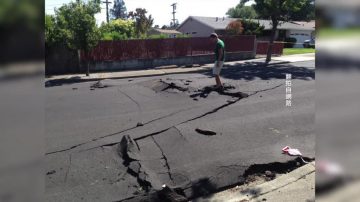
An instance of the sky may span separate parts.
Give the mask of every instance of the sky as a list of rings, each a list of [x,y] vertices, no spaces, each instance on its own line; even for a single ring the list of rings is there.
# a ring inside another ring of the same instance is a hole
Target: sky
[[[148,12],[148,14],[151,14],[154,19],[154,25],[159,25],[160,27],[163,25],[169,25],[171,21],[172,17],[172,8],[170,4],[177,3],[176,18],[181,23],[189,16],[198,16],[221,17],[226,17],[226,13],[228,9],[237,5],[241,0],[124,0],[128,12],[136,9],[137,8],[145,8]],[[50,14],[54,14],[54,8],[61,7],[62,4],[71,2],[71,0],[45,0],[45,13]],[[101,24],[101,22],[106,21],[106,13],[105,4],[100,5],[102,8],[101,13],[95,15],[98,24]],[[113,4],[109,4],[109,8],[112,8]],[[108,1],[113,2],[113,0]]]

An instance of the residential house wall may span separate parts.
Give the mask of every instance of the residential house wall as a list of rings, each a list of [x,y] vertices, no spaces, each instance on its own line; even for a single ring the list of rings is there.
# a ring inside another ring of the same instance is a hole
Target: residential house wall
[[[304,41],[307,40],[311,39],[311,38],[313,35],[313,31],[309,30],[287,30],[287,34],[286,32],[287,37],[297,38],[296,44],[292,47],[297,48],[302,48],[303,46]]]
[[[192,19],[193,18],[189,18],[186,20],[190,21],[185,23],[177,30],[192,37],[207,37],[212,33],[216,31],[212,28],[197,21]]]

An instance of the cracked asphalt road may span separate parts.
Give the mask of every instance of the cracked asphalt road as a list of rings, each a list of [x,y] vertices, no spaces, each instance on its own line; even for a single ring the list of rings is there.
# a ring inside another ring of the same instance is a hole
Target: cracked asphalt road
[[[207,73],[181,74],[132,79],[106,80],[101,81],[101,85],[90,82],[67,84],[46,88],[46,146],[46,166],[46,199],[50,201],[156,201],[154,194],[161,190],[163,184],[176,190],[177,194],[190,198],[211,193],[221,189],[244,181],[244,174],[252,165],[290,162],[294,158],[281,154],[281,149],[287,145],[298,149],[307,157],[311,158],[315,157],[314,112],[314,90],[315,65],[314,61],[309,61],[265,67],[237,65],[229,66],[223,70],[223,80],[227,86],[224,92],[213,91],[214,79]],[[285,73],[292,73],[292,107],[285,107]],[[212,135],[197,132],[200,130]]]

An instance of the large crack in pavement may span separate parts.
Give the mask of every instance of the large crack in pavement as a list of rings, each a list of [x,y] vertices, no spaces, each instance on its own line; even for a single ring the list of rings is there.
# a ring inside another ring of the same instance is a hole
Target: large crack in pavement
[[[186,123],[196,120],[215,113],[222,109],[234,104],[241,100],[241,99],[250,97],[258,93],[267,91],[275,89],[283,85],[284,84],[281,84],[276,86],[269,88],[261,90],[255,91],[254,90],[252,94],[247,94],[239,92],[235,94],[239,97],[236,99],[227,101],[227,103],[220,106],[210,111],[180,123],[161,130],[135,139],[135,141],[148,137],[159,134],[168,130],[173,127]],[[138,125],[133,127],[123,130],[119,132],[107,135],[92,139],[93,140],[89,141],[72,146],[68,148],[51,152],[45,153],[45,155],[47,155],[59,153],[69,151],[76,148],[89,143],[103,139],[107,137],[118,135],[127,132],[136,128],[140,127],[142,127]],[[189,110],[195,108],[193,107],[187,109],[183,109],[178,111],[156,119],[147,122],[142,125],[143,126],[162,119],[167,118],[181,112]],[[106,145],[116,144],[116,142],[112,143],[106,144],[92,148],[91,149],[97,148]],[[166,84],[165,81],[164,84]],[[231,96],[235,95],[233,94]]]
[[[152,186],[151,182],[148,179],[148,174],[144,168],[142,166],[139,161],[140,159],[139,155],[139,151],[136,146],[134,142],[129,136],[125,135],[120,143],[119,142],[118,148],[118,152],[120,156],[123,160],[123,164],[128,168],[127,171],[129,174],[133,176],[137,179],[138,183],[142,188],[144,190],[148,192]]]
[[[144,201],[152,202],[165,201],[190,201],[196,198],[201,197],[205,197],[214,193],[223,191],[233,187],[251,183],[261,178],[265,181],[270,181],[274,179],[277,175],[281,174],[285,174],[290,172],[300,167],[306,165],[301,158],[296,158],[285,162],[271,162],[262,164],[244,165],[239,165],[235,164],[229,165],[219,166],[219,168],[229,169],[234,170],[242,174],[238,181],[235,183],[224,186],[219,187],[211,186],[211,182],[225,171],[222,171],[207,179],[206,178],[202,178],[192,182],[190,186],[185,186],[181,187],[176,186],[173,188],[164,185],[161,189],[151,189],[151,186],[146,193],[142,195],[119,200],[123,202]],[[194,195],[186,195],[185,193],[195,189],[198,191],[192,194]],[[255,190],[244,190],[244,192],[248,192],[250,194],[257,194]],[[313,158],[304,157],[309,161],[316,160]],[[162,198],[159,198],[160,194]]]
[[[165,162],[165,167],[167,168],[168,172],[167,171],[170,180],[173,182],[174,180],[172,176],[171,171],[170,164],[169,166],[168,160],[163,150],[159,144],[155,139],[153,135],[152,138],[152,139],[161,152],[162,156],[162,158]]]
[[[159,131],[139,137],[132,140],[132,144],[136,146],[138,152],[141,152],[141,149],[137,143],[140,140],[147,138],[151,138],[155,144],[161,152],[162,158],[165,162],[165,166],[169,172],[165,172],[168,174],[170,180],[173,181],[173,178],[171,170],[170,165],[167,158],[165,153],[158,142],[156,140],[154,136],[164,133],[172,128],[176,128],[178,130],[176,126],[196,120],[217,112],[222,109],[236,103],[244,97],[240,96],[235,100],[233,102],[229,102],[214,109],[201,115],[197,116],[193,118],[180,123],[180,124],[175,125]],[[251,175],[253,171],[260,172],[258,165],[246,166],[241,165],[248,168],[244,173],[244,179]],[[275,170],[279,171],[279,167],[278,164],[271,164],[270,162],[269,166],[265,165],[260,165],[261,168],[264,168],[272,171]],[[147,173],[151,171],[146,170],[140,171],[139,167],[141,167],[141,160],[137,160],[136,169],[137,167],[136,173],[142,172]],[[260,92],[263,92],[267,90],[272,90],[283,85],[279,85],[274,87],[257,91],[255,91],[250,95],[254,95]],[[151,182],[152,178],[146,178],[149,180],[148,186],[148,191],[151,187],[152,183]],[[187,188],[188,189],[194,186],[194,184],[189,187],[185,187],[181,190],[184,192]],[[144,186],[144,180],[140,180],[139,183],[142,186]],[[293,162],[287,162],[279,165],[287,165]],[[122,138],[124,139],[131,138],[128,136]],[[139,177],[139,174],[135,174],[134,176]],[[129,166],[130,170],[135,170]],[[229,168],[234,167],[232,164]],[[128,140],[123,142],[129,142]],[[158,192],[159,190],[154,189]],[[242,94],[237,94],[240,95]]]
[[[141,197],[150,197],[154,198],[154,192],[156,195],[155,199],[159,199],[159,193],[164,190],[162,187],[162,182],[158,179],[157,174],[143,165],[141,157],[141,148],[138,144],[138,141],[147,138],[151,138],[160,151],[162,156],[161,158],[164,162],[164,166],[167,170],[167,174],[170,180],[174,182],[174,179],[172,173],[171,168],[165,153],[160,144],[156,141],[155,136],[165,132],[172,128],[178,130],[182,137],[185,138],[181,133],[177,126],[205,117],[218,112],[220,110],[230,106],[245,98],[252,96],[260,92],[270,91],[283,85],[282,84],[269,88],[255,91],[251,94],[247,94],[239,92],[235,93],[222,92],[218,92],[219,94],[233,97],[237,97],[237,99],[231,100],[224,104],[204,113],[182,122],[161,130],[133,139],[128,135],[123,136],[121,141],[102,145],[93,148],[97,148],[107,146],[113,146],[118,145],[118,154],[123,160],[123,165],[127,167],[127,173],[136,178],[139,185],[147,194],[146,194]],[[278,164],[270,164],[253,165],[249,166],[243,174],[244,179],[256,173],[263,172],[265,171],[260,169],[266,169],[275,172],[279,171],[279,167]],[[63,150],[47,153],[46,155],[70,150],[88,143],[102,139],[110,136],[117,135],[136,128],[140,126],[136,126],[119,132],[96,138],[88,142],[82,143]],[[194,186],[194,182],[191,186],[179,188],[178,187],[176,192],[172,191],[168,191],[174,196],[178,196],[183,199],[185,197],[185,190],[190,189]],[[147,122],[144,125],[160,120],[184,111],[191,109],[195,107],[181,110]],[[122,199],[121,201],[137,201],[138,196],[134,196],[126,199]],[[293,161],[280,164],[285,167],[290,164],[292,165]],[[181,91],[181,89],[176,88],[176,85],[169,84],[170,88],[174,88]],[[225,187],[221,187],[211,191],[215,192],[222,189]],[[195,198],[199,196],[194,195],[187,199]],[[69,170],[71,165],[71,154],[70,159]],[[131,97],[127,96],[136,103]],[[289,168],[294,168],[294,166],[290,166]],[[158,201],[156,200],[148,200],[151,201]]]
[[[137,125],[133,127],[125,129],[121,131],[103,136],[95,138],[94,138],[90,141],[85,142],[74,145],[68,148],[54,151],[45,153],[45,155],[49,155],[53,154],[60,153],[72,150],[76,148],[92,142],[96,141],[109,137],[122,134],[123,133],[130,131],[139,127],[141,127],[152,123],[163,119],[168,118],[182,112],[190,110],[196,107],[195,105],[195,107],[185,108],[187,109],[182,109],[177,111],[158,118],[153,119],[147,122],[143,123],[142,124],[141,126]],[[114,144],[117,144],[115,143],[109,143],[101,146],[106,146]]]

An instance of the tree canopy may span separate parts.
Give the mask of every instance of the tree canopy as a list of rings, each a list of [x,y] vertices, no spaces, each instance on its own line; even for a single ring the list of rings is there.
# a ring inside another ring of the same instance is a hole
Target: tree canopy
[[[146,16],[147,12],[147,10],[142,8],[138,8],[134,11],[129,12],[128,16],[132,19],[135,20],[135,30],[137,37],[144,37],[150,28],[152,27],[154,20],[150,14],[148,17]]]
[[[229,9],[226,14],[230,17],[233,18],[251,19],[256,19],[258,16],[255,10],[252,6],[246,6],[242,3],[240,3],[234,7]]]
[[[102,36],[102,40],[123,40],[133,38],[135,38],[135,23],[133,20],[129,20],[117,19],[118,20],[113,20],[108,23],[103,23],[100,28],[100,29]]]
[[[127,17],[127,8],[126,8],[124,0],[116,0],[114,1],[114,5],[113,7],[110,11],[112,19],[127,19],[128,15]]]
[[[62,37],[64,41],[65,39],[67,44],[71,49],[88,51],[95,46],[100,38],[100,34],[99,30],[96,25],[95,14],[100,12],[100,0],[93,0],[86,3],[79,0],[64,5],[55,11],[55,19],[53,19],[52,23],[56,24],[57,36],[55,37]]]

